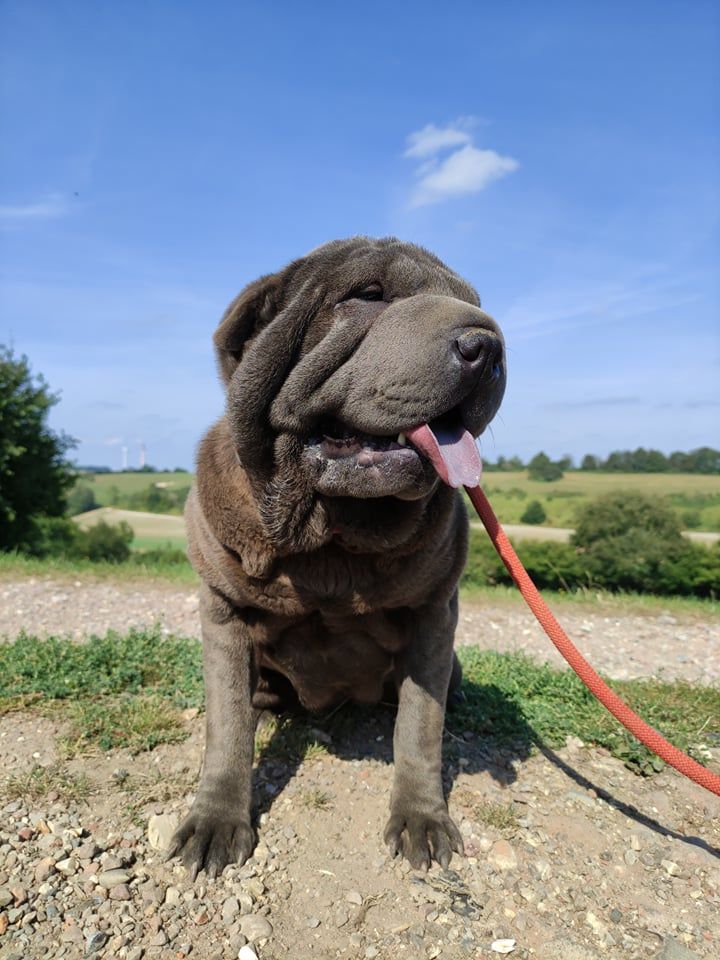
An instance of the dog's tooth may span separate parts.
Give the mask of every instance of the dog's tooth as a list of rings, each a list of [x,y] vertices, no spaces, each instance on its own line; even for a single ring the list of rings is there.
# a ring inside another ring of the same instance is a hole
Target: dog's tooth
[[[407,440],[405,434],[403,433],[399,433],[397,439],[398,444],[402,445],[400,446],[404,446],[407,444]]]

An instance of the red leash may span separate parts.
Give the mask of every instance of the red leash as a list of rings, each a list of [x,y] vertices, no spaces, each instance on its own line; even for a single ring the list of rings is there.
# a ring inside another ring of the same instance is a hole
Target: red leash
[[[592,693],[632,734],[650,750],[687,777],[716,795],[720,796],[720,777],[692,759],[670,743],[629,708],[607,685],[572,643],[542,598],[523,566],[500,524],[481,488],[477,486],[466,490],[491,539],[492,543],[519,589],[523,597],[550,639],[561,654]]]

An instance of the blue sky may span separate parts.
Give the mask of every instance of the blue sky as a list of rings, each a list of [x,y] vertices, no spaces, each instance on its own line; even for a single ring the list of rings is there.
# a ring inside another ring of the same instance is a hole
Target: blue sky
[[[486,456],[600,452],[645,445],[668,451],[720,443],[720,303],[718,214],[720,207],[720,27],[716,4],[695,0],[622,3],[509,2],[385,3],[282,2],[35,0],[0,3],[3,156],[0,160],[0,222],[2,237],[0,342],[12,342],[62,395],[51,422],[79,439],[78,462],[119,466],[124,444],[133,463],[144,440],[151,464],[191,466],[198,437],[222,409],[210,338],[224,306],[245,283],[329,239],[356,234],[393,235],[428,246],[479,289],[484,306],[504,327],[509,351],[509,382],[504,406],[482,444]]]

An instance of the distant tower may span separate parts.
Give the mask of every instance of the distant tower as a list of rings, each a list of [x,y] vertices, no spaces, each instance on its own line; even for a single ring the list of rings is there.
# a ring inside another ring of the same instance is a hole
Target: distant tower
[[[127,471],[128,461],[128,446],[121,446],[121,468],[123,471]]]
[[[144,442],[141,442],[140,447],[139,465],[140,469],[144,468],[146,464],[146,447]]]

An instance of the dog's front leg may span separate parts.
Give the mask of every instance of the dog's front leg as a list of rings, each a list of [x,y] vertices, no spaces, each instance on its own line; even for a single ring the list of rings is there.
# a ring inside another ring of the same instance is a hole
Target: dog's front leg
[[[417,612],[417,629],[411,643],[396,660],[395,671],[399,702],[394,734],[394,755],[395,771],[391,805],[391,815],[383,836],[393,855],[403,854],[414,868],[427,868],[433,858],[446,869],[454,851],[464,853],[461,835],[449,816],[442,788],[442,740],[446,701],[453,660],[453,642],[457,611],[457,598],[443,609],[431,608]]]
[[[251,706],[254,687],[252,644],[247,627],[234,607],[203,586],[200,603],[203,643],[203,659],[206,700],[206,746],[201,781],[190,813],[174,834],[167,858],[179,855],[194,879],[203,867],[211,878],[219,875],[228,863],[244,863],[253,851],[255,837],[251,824],[251,782],[255,732],[259,711]]]

